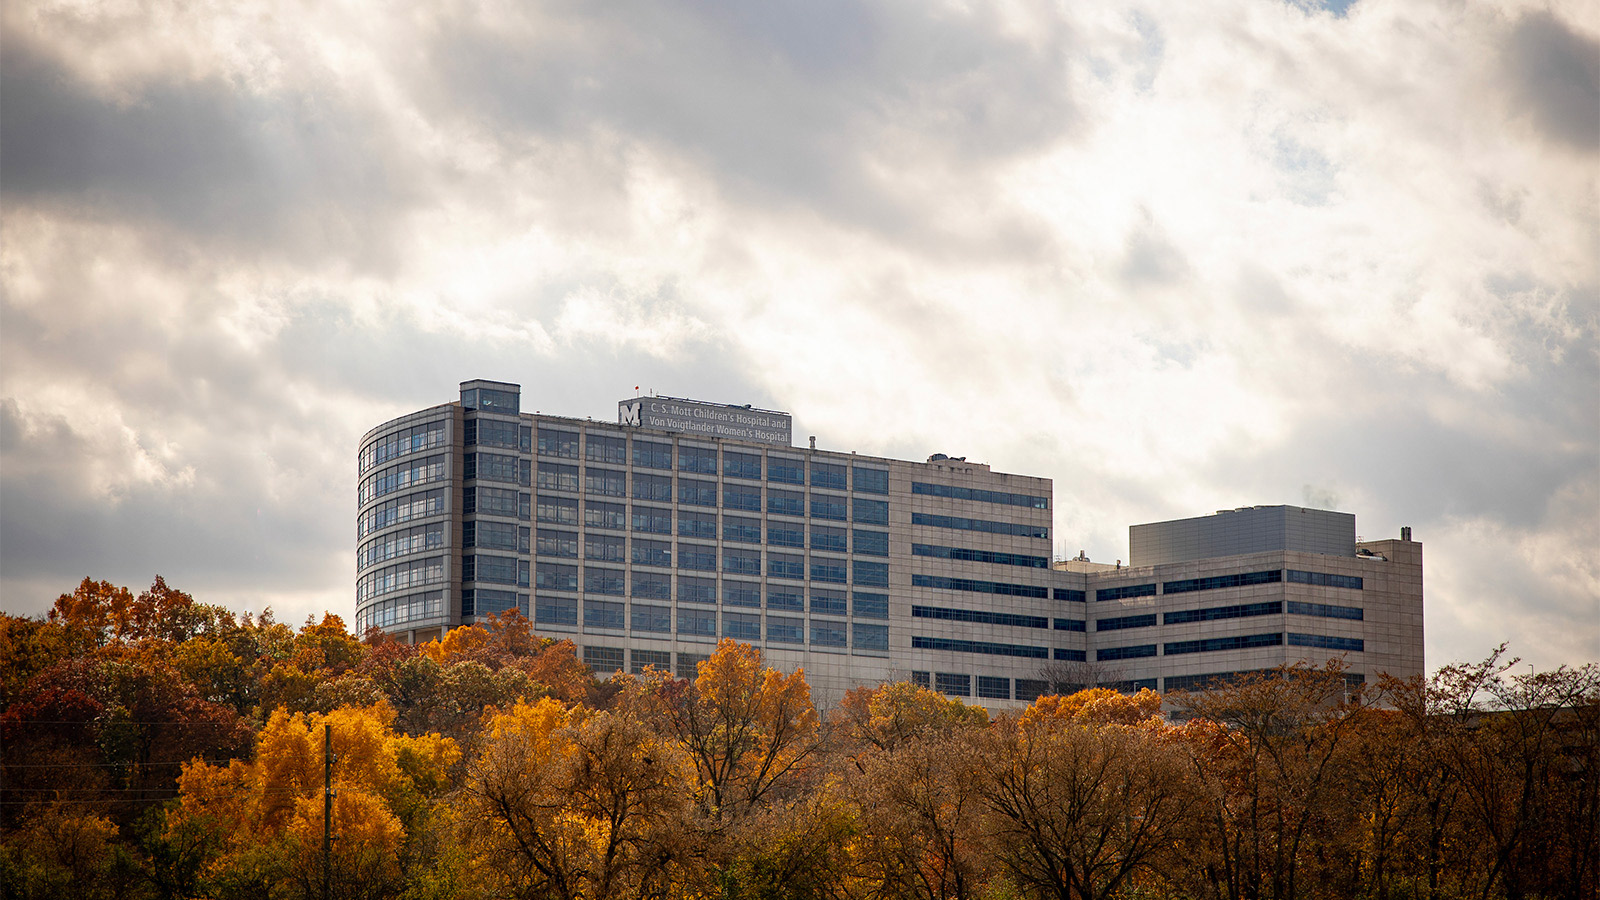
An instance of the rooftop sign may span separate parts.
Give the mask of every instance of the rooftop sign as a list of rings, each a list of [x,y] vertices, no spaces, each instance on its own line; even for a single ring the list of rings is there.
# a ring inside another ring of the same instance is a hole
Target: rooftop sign
[[[619,402],[618,421],[621,425],[651,428],[683,433],[785,446],[792,446],[792,418],[787,413],[755,409],[751,407],[718,404],[664,397],[640,397]]]

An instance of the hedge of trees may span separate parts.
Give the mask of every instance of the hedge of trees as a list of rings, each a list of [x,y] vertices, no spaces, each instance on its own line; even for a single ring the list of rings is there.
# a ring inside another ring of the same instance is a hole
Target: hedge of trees
[[[691,682],[654,670],[599,679],[575,658],[573,644],[539,637],[514,614],[415,648],[372,633],[358,641],[334,615],[298,628],[204,604],[158,580],[141,594],[88,578],[41,619],[0,615],[0,883],[7,898],[216,898],[406,898],[1062,898],[1509,898],[1595,898],[1599,889],[1600,670],[1595,666],[1520,673],[1500,648],[1477,664],[1445,666],[1427,680],[1349,686],[1339,663],[1282,670],[1206,693],[1161,696],[1097,690],[1041,698],[1020,713],[999,716],[904,682],[853,691],[824,717],[814,707],[803,675],[766,668],[757,649],[725,640]]]

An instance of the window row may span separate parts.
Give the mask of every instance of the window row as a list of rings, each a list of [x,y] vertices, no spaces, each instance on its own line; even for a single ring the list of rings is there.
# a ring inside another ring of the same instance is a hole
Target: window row
[[[1029,645],[1021,645],[932,637],[916,635],[912,637],[912,649],[922,649],[1023,658],[1044,659],[1050,658],[1049,648]]]
[[[634,467],[661,470],[673,470],[673,447],[671,443],[634,438],[630,456],[625,436],[589,434],[582,440],[579,432],[555,428],[539,428],[537,450],[543,456],[576,459],[580,458],[604,463],[625,464],[630,458]],[[765,480],[772,483],[803,485],[842,491],[853,488],[858,492],[888,494],[888,470],[862,466],[851,466],[814,459],[808,464],[804,458],[768,456],[765,465]],[[676,471],[702,475],[718,475],[754,481],[763,480],[763,460],[761,454],[726,450],[720,456],[717,447],[678,444]]]
[[[1239,573],[1202,578],[1169,581],[1162,584],[1162,594],[1172,594],[1281,582],[1282,575],[1280,569],[1247,573]]]
[[[445,613],[442,589],[421,593],[384,599],[377,601],[359,609],[355,621],[357,634],[363,634],[371,627],[389,628],[423,620],[442,617]]]
[[[487,418],[479,419],[474,417],[465,420],[463,426],[463,442],[466,447],[484,446],[531,452],[531,427],[510,422]]]
[[[915,605],[911,608],[913,617],[1027,628],[1050,629],[1050,622],[1048,617],[978,610],[921,606]]]
[[[1030,568],[1048,569],[1050,561],[1048,557],[933,545],[913,544],[912,549],[913,555],[952,560],[1007,565]]]
[[[912,493],[950,499],[975,501],[1040,509],[1049,509],[1049,497],[1027,495],[973,488],[918,482],[913,482]]]
[[[357,582],[356,601],[358,608],[367,598],[412,587],[445,582],[444,556],[436,556],[387,566],[370,572],[360,577]]]
[[[911,577],[913,586],[928,587],[949,590],[1022,597],[1043,598],[1048,597],[1048,589],[1040,586],[943,577],[915,574]]]
[[[366,511],[358,518],[358,537],[363,537],[399,524],[446,513],[446,490],[439,488],[396,498]]]
[[[462,616],[489,616],[508,611],[515,610],[526,618],[530,615],[529,594],[508,590],[477,587],[462,590],[461,611]]]
[[[634,474],[630,491],[623,471],[545,463],[538,468],[535,482],[538,489],[613,498],[714,508],[719,506],[717,482],[680,478],[675,485],[670,477]],[[889,525],[888,502],[840,495],[811,494],[809,500],[804,492],[768,489],[764,499],[761,487],[726,486],[722,488],[720,506],[725,510],[760,513],[764,510],[770,514],[872,525]]]
[[[516,484],[525,487],[530,485],[531,473],[531,460],[503,454],[481,452],[464,454],[463,463],[463,478]]]
[[[1363,579],[1358,576],[1349,576],[1297,570],[1287,570],[1287,581],[1293,583],[1358,590],[1363,590]]]
[[[445,523],[437,522],[432,524],[420,525],[386,534],[365,543],[358,548],[357,569],[361,571],[375,564],[415,553],[436,551],[445,545]]]
[[[1048,526],[1011,522],[1005,522],[921,513],[912,513],[912,524],[932,527],[979,532],[1001,535],[1045,539],[1049,538],[1049,530]]]
[[[447,456],[441,454],[389,467],[366,477],[358,485],[358,505],[364,505],[368,502],[393,492],[414,486],[446,480]]]
[[[627,631],[636,634],[656,634],[711,638],[722,637],[739,640],[843,648],[887,653],[889,646],[889,629],[888,625],[811,620],[808,628],[806,619],[783,616],[671,607],[588,599],[535,596],[535,625],[578,627],[580,610],[582,628]]]
[[[520,410],[520,392],[479,387],[465,390],[460,393],[460,402],[463,408],[516,416]]]
[[[470,554],[462,556],[461,569],[462,581],[512,585],[522,587],[529,586],[530,565],[527,560],[514,557],[506,557],[489,554]]]
[[[421,424],[379,437],[365,446],[360,453],[358,466],[359,474],[364,474],[374,467],[400,457],[446,445],[445,421],[441,420]]]
[[[535,569],[534,586],[543,591],[580,592],[614,596],[630,596],[641,599],[670,600],[674,598],[674,579],[678,602],[713,604],[735,607],[763,608],[763,588],[760,582],[726,578],[719,581],[714,577],[672,576],[664,573],[632,572],[630,589],[628,570],[587,565],[580,574],[578,567],[540,563]],[[847,612],[846,591],[820,588],[805,590],[798,586],[768,585],[765,590],[765,606],[769,609],[796,611],[809,610],[815,614],[845,616]],[[888,617],[888,595],[876,592],[850,591],[849,612],[858,617],[883,619]]]
[[[502,550],[524,553],[530,552],[530,529],[526,526],[480,519],[463,523],[463,547]]]

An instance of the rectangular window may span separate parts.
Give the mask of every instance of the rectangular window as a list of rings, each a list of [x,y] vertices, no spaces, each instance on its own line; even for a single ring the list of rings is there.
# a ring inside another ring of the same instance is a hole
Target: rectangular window
[[[1124,694],[1134,694],[1144,689],[1157,690],[1157,678],[1150,678],[1102,682],[1099,686],[1118,691]]]
[[[845,623],[813,620],[811,624],[811,646],[830,648],[847,648],[848,637]]]
[[[813,459],[811,463],[811,483],[812,487],[843,491],[847,490],[847,468],[843,465],[820,462]]]
[[[664,541],[656,541],[634,538],[632,546],[631,558],[634,564],[667,567],[671,565],[672,556],[671,543]]]
[[[485,487],[475,488],[476,498],[476,512],[481,515],[490,515],[510,517],[519,516],[519,493],[513,490]],[[475,489],[469,488],[467,493],[472,494]]]
[[[627,454],[626,439],[622,437],[589,433],[587,437],[585,449],[585,460],[622,465],[627,463]]]
[[[513,456],[485,452],[465,455],[466,471],[462,474],[469,479],[475,477],[480,480],[514,483],[518,483],[519,459]]]
[[[1048,589],[1040,586],[972,580],[913,574],[912,579],[913,586],[929,587],[941,589],[1010,596],[1045,598],[1048,594]]]
[[[722,637],[745,641],[760,641],[762,628],[761,616],[757,614],[723,613],[722,618]]]
[[[1058,630],[1074,632],[1086,632],[1086,623],[1084,620],[1057,618],[1054,621],[1054,630]]]
[[[921,606],[913,605],[912,610],[913,618],[921,618],[1040,629],[1048,629],[1051,623],[1047,617],[992,611]]]
[[[645,474],[636,472],[633,477],[632,497],[637,500],[643,500],[655,502],[671,502],[673,497],[672,492],[672,480],[670,476]]]
[[[803,493],[769,488],[767,496],[767,509],[769,513],[803,517],[805,513],[805,498]]]
[[[625,625],[625,603],[585,599],[583,604],[584,626],[590,628],[624,629]]]
[[[632,527],[634,531],[655,534],[672,534],[672,515],[670,509],[639,506],[635,504],[632,515]]]
[[[761,511],[761,490],[759,486],[752,486],[729,484],[725,484],[723,490],[723,505],[726,509],[756,512]]]
[[[583,653],[585,663],[598,678],[623,670],[624,666],[623,658],[624,652],[623,648],[599,647],[585,646]]]
[[[724,454],[724,473],[725,477],[759,480],[762,475],[761,458],[759,454],[749,454],[726,450]]]
[[[678,548],[678,568],[703,571],[716,571],[717,565],[717,552],[714,546],[703,545],[680,542]]]
[[[876,469],[854,466],[852,470],[852,478],[855,491],[868,493],[885,494],[889,493],[889,474],[887,470]]]
[[[912,649],[925,649],[1023,658],[1042,659],[1049,659],[1049,649],[1044,647],[917,636],[912,636]]]
[[[961,500],[966,500],[1041,509],[1049,509],[1049,498],[1041,496],[1017,494],[956,486],[914,482],[911,491],[916,494]]]
[[[779,585],[769,585],[767,589],[767,609],[772,610],[803,612],[805,607],[803,592],[797,587],[791,587]]]
[[[578,589],[578,570],[576,566],[550,564],[541,562],[536,569],[536,587],[541,590],[571,591],[575,593]]]
[[[986,699],[1011,700],[1011,686],[1010,679],[1003,677],[981,676],[977,677],[977,697]]]
[[[805,475],[804,462],[800,460],[769,456],[767,463],[767,481],[772,482],[799,485],[805,484]]]
[[[1165,643],[1163,651],[1166,656],[1202,652],[1249,649],[1253,648],[1283,645],[1283,633],[1265,633],[1267,634],[1245,635]]]
[[[1095,623],[1095,631],[1109,631],[1145,627],[1151,627],[1157,625],[1157,618],[1155,613],[1139,615],[1098,619]]]
[[[1046,694],[1050,687],[1049,682],[1043,680],[1018,678],[1015,682],[1015,700],[1031,702]]]
[[[846,529],[820,525],[811,525],[810,530],[810,549],[826,552],[844,553],[848,552]]]
[[[931,688],[931,673],[924,671],[912,671],[910,674],[910,681],[913,685],[925,688]]]
[[[644,672],[647,667],[667,673],[672,672],[671,651],[632,649],[630,653],[630,674],[638,675]]]
[[[840,591],[821,589],[812,589],[810,603],[810,612],[814,615],[847,616],[847,602],[845,593]]]
[[[625,570],[591,566],[584,569],[584,589],[586,593],[617,596],[625,595]]]
[[[795,579],[805,579],[804,556],[770,552],[768,556],[768,575],[772,577]]]
[[[484,589],[475,590],[474,607],[478,616],[485,616],[516,609],[520,611],[524,610],[524,604],[519,603],[519,595],[511,591]]]
[[[578,522],[578,503],[577,499],[554,497],[540,494],[538,498],[537,517],[540,523],[576,526]]]
[[[936,672],[934,676],[934,686],[937,691],[949,695],[966,697],[971,695],[971,676],[967,674]]]
[[[465,569],[465,560],[471,557],[464,558],[463,580],[474,580],[482,582],[515,585],[519,583],[519,573],[518,560],[514,557],[507,557],[479,554],[477,558],[476,574],[475,578],[469,578]]]
[[[578,615],[578,600],[574,598],[536,596],[535,607],[535,623],[541,625],[576,626]],[[574,572],[573,579],[577,578]]]
[[[888,594],[863,592],[855,592],[852,596],[853,615],[858,618],[881,619],[889,619],[889,601]]]
[[[539,529],[537,535],[537,555],[567,558],[576,558],[578,554],[578,541],[576,532],[557,531],[545,529]]]
[[[677,635],[715,637],[717,633],[717,618],[715,610],[700,610],[680,607],[677,611]]]
[[[679,471],[700,474],[716,475],[718,471],[718,456],[717,449],[713,447],[709,448],[697,447],[689,445],[679,445]]]
[[[1083,590],[1056,588],[1054,591],[1054,599],[1059,600],[1073,602],[1086,602],[1086,592]]]
[[[716,589],[716,580],[712,578],[706,578],[686,576],[679,576],[679,602],[714,604],[717,602]]]
[[[852,521],[859,524],[878,525],[887,526],[889,522],[888,502],[855,497],[851,499]]]
[[[588,533],[585,538],[585,559],[609,562],[627,562],[626,543],[625,539],[619,536]]]
[[[671,633],[671,608],[666,606],[657,606],[634,603],[631,610],[632,630],[636,632],[661,633]]]
[[[1096,589],[1096,601],[1104,601],[1137,598],[1147,596],[1153,596],[1157,593],[1154,582],[1149,584],[1131,585]]]
[[[537,487],[542,490],[555,490],[571,492],[577,492],[579,488],[579,470],[578,466],[553,463],[541,463],[538,469],[537,478]]]
[[[1293,601],[1288,601],[1287,610],[1289,614],[1353,620],[1364,620],[1364,612],[1362,608]]]
[[[1096,650],[1096,661],[1109,661],[1155,657],[1157,653],[1157,645],[1153,644],[1108,648],[1104,648]],[[1170,649],[1173,645],[1167,644]]]
[[[889,652],[889,629],[887,625],[870,624],[856,622],[851,625],[853,649],[857,651],[878,652]]]
[[[847,517],[846,497],[820,494],[812,494],[810,508],[812,518],[818,519],[844,521]]]
[[[693,680],[697,678],[699,664],[710,660],[708,655],[684,653],[680,652],[677,656],[676,673],[678,678]]]
[[[795,548],[803,548],[805,544],[805,533],[801,525],[768,521],[767,541],[768,545]]]
[[[768,616],[767,623],[767,641],[772,643],[804,644],[804,620],[799,618],[792,618],[776,616]]]
[[[671,445],[666,443],[659,443],[641,440],[635,438],[632,453],[633,463],[635,467],[659,469],[670,469],[672,461]]]
[[[639,598],[665,600],[671,600],[671,576],[667,574],[636,570],[632,577],[632,596]]]
[[[1319,635],[1292,633],[1288,635],[1289,645],[1341,651],[1364,652],[1364,641],[1361,639]]]
[[[626,473],[620,470],[603,469],[592,467],[584,467],[584,490],[586,494],[598,496],[619,497],[627,497],[626,480]]]
[[[579,434],[574,432],[550,429],[541,427],[538,432],[537,447],[538,454],[544,456],[550,456],[575,459],[579,457]]]
[[[1082,650],[1061,648],[1054,648],[1053,655],[1054,659],[1058,661],[1084,662],[1087,658],[1086,651]]]
[[[678,536],[715,540],[717,536],[717,515],[713,512],[702,512],[680,511],[678,517]]]
[[[1287,577],[1288,582],[1293,583],[1332,587],[1357,590],[1363,590],[1363,578],[1356,576],[1348,576],[1297,570],[1288,570]]]
[[[1049,567],[1049,557],[970,549],[918,544],[912,544],[912,555],[953,560],[1017,566],[1021,567],[1045,569]]]
[[[723,605],[728,606],[759,609],[761,605],[761,586],[759,582],[749,582],[729,579],[723,581]]]
[[[1211,577],[1170,581],[1162,583],[1162,594],[1172,594],[1281,582],[1281,570],[1270,570],[1247,573],[1238,573]]]
[[[729,548],[724,548],[722,555],[722,569],[725,573],[749,575],[758,577],[762,574],[761,559],[761,554],[759,550],[749,550]]]
[[[716,482],[680,477],[678,485],[678,499],[680,503],[690,505],[715,507],[717,503],[717,489]]]
[[[591,500],[585,503],[585,524],[590,528],[621,530],[625,529],[627,525],[627,514],[625,505]]]
[[[885,557],[889,556],[889,533],[885,532],[857,528],[852,530],[852,540],[855,554]]]
[[[975,519],[913,512],[912,517],[912,524],[933,527],[980,532],[994,534],[1044,539],[1049,539],[1049,526]]]
[[[847,573],[845,561],[841,559],[823,558],[813,556],[811,564],[811,580],[818,582],[844,584],[847,580]]]
[[[1282,601],[1269,601],[1267,602],[1201,609],[1176,611],[1163,614],[1163,624],[1168,625],[1278,614],[1283,612]]]
[[[723,524],[723,540],[729,541],[760,544],[762,537],[762,527],[760,518],[749,518],[730,515],[724,515]]]
[[[1260,675],[1271,670],[1246,670],[1240,671],[1209,673],[1166,677],[1164,685],[1167,691],[1184,691],[1207,690],[1230,686],[1243,678]]]

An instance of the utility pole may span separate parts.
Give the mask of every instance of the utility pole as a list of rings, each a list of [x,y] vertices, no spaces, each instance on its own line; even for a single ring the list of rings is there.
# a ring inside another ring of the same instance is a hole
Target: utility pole
[[[324,798],[323,875],[322,894],[323,900],[331,900],[330,886],[331,852],[331,826],[333,791],[331,787],[331,774],[334,758],[331,748],[331,724],[325,722]]]

